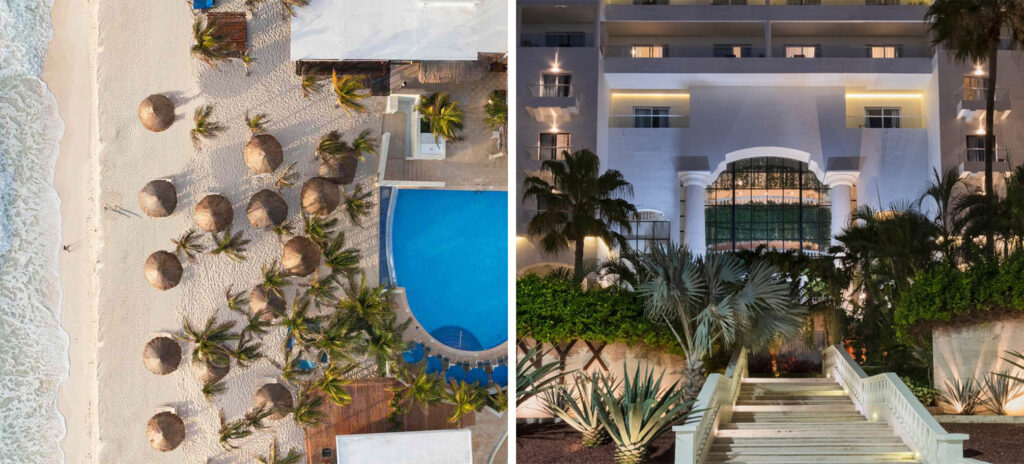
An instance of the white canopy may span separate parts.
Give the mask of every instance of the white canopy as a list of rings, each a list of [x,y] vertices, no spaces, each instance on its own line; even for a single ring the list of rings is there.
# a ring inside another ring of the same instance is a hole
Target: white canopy
[[[507,0],[312,0],[309,6],[297,10],[298,16],[291,18],[291,60],[477,60],[477,53],[505,53],[507,49]]]
[[[347,464],[472,464],[472,452],[471,433],[468,429],[442,430],[346,435],[336,436],[337,462]]]

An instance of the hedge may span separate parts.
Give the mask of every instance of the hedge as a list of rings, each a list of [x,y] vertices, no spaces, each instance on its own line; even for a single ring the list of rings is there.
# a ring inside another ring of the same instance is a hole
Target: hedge
[[[643,302],[637,294],[619,289],[593,289],[585,292],[578,286],[565,279],[554,277],[540,277],[530,274],[517,279],[517,331],[520,337],[530,337],[541,342],[556,343],[574,340],[583,340],[609,343],[622,342],[631,345],[645,344],[653,348],[670,350],[678,345],[667,326],[652,322],[644,316]]]
[[[961,270],[949,265],[940,266],[918,275],[898,303],[894,316],[898,337],[905,342],[919,343],[929,338],[931,329],[937,326],[955,324],[1002,317],[1009,313],[1024,311],[1024,254],[1019,253],[1001,263],[986,261],[975,263],[970,268]]]

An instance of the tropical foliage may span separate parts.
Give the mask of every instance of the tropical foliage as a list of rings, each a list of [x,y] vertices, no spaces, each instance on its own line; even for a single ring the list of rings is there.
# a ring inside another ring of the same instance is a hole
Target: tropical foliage
[[[364,190],[361,184],[356,184],[351,193],[342,187],[342,203],[346,215],[351,223],[361,227],[363,220],[371,215],[375,205],[371,200],[373,192],[369,190]]]
[[[448,93],[440,92],[421,98],[418,103],[417,110],[429,128],[430,133],[435,136],[435,144],[442,138],[450,142],[457,140],[463,128],[463,114],[457,103],[453,101]]]
[[[580,373],[574,374],[572,384],[568,387],[563,384],[559,384],[553,389],[546,392],[541,397],[548,412],[582,434],[582,446],[587,447],[596,447],[607,441],[609,437],[601,419],[599,410],[606,412],[604,404],[594,392],[602,387],[603,375],[594,371],[588,375]],[[616,390],[617,386],[613,383],[612,388]]]
[[[198,149],[201,145],[202,140],[216,138],[220,132],[223,132],[227,127],[213,119],[212,114],[214,107],[211,105],[204,105],[196,108],[194,115],[194,127],[191,129],[190,134],[193,145]]]
[[[366,110],[365,105],[360,101],[370,96],[365,91],[364,78],[348,75],[339,76],[335,70],[332,75],[332,90],[334,91],[338,105],[348,113],[357,112],[363,112]]]
[[[269,120],[267,113],[260,113],[250,116],[249,112],[246,112],[244,120],[246,125],[253,134],[264,133],[266,132],[265,127]]]
[[[231,48],[226,36],[219,33],[217,21],[213,19],[204,22],[203,15],[195,16],[193,24],[193,39],[194,43],[191,48],[192,55],[201,60],[212,67],[216,67],[219,62],[230,59]]]

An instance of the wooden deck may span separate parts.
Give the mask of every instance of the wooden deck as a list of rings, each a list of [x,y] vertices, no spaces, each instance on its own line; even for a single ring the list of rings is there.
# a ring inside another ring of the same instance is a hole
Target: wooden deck
[[[397,383],[392,379],[375,378],[355,380],[347,388],[353,399],[352,403],[343,407],[338,407],[325,400],[324,410],[326,416],[321,426],[308,429],[306,433],[306,455],[308,464],[333,464],[337,463],[335,436],[340,435],[393,432],[392,427],[387,419],[391,412],[390,401],[394,398],[391,390]],[[452,411],[452,406],[440,405],[431,409],[425,414],[414,404],[403,418],[403,425],[399,431],[412,431],[454,429],[455,425],[446,421]],[[463,419],[463,427],[475,425],[475,416],[471,414]],[[323,457],[322,452],[325,448],[330,449],[330,457]]]
[[[226,36],[233,52],[237,57],[243,55],[247,49],[247,30],[246,17],[245,13],[233,12],[207,12],[208,20],[216,22],[218,33]]]

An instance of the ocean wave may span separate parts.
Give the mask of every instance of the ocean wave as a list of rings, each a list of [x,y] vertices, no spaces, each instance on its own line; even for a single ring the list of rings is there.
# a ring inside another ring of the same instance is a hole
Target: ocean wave
[[[59,310],[61,297],[58,270],[58,253],[60,241],[60,203],[52,184],[54,170],[64,126],[57,111],[56,101],[39,77],[50,37],[50,0],[13,0],[0,3],[0,86],[0,464],[49,464],[64,461],[59,444],[67,427],[56,406],[58,388],[68,374],[68,337],[60,325]]]

